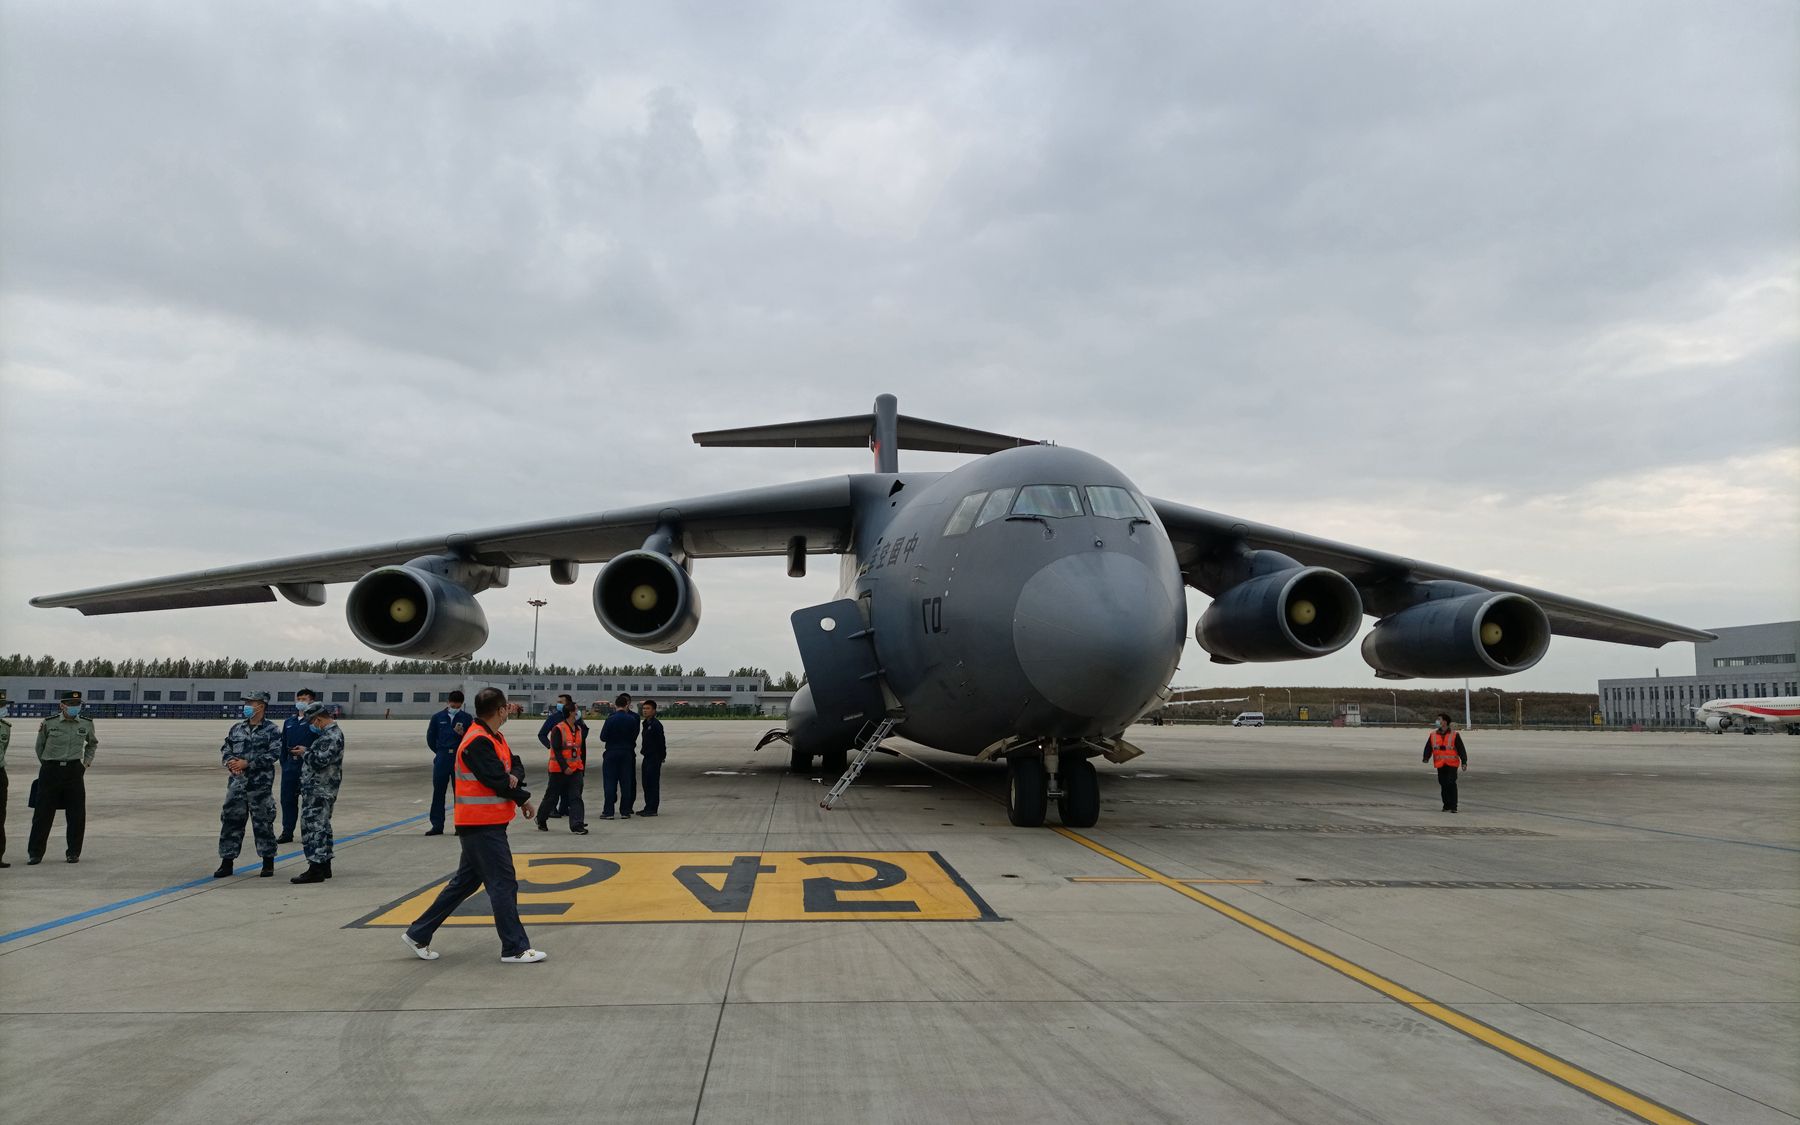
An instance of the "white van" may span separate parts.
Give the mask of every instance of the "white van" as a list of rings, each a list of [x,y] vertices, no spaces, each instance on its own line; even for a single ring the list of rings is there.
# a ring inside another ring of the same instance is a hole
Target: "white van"
[[[1265,718],[1263,713],[1259,711],[1247,711],[1238,714],[1233,720],[1231,725],[1235,727],[1242,726],[1248,726],[1261,727],[1265,725]]]

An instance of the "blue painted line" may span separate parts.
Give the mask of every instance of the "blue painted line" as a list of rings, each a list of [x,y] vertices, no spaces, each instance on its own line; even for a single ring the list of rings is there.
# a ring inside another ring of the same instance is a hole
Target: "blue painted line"
[[[20,939],[184,891],[217,884],[213,877],[207,876],[94,908],[57,919],[0,935],[0,944]],[[347,843],[426,819],[429,814],[422,813],[398,821],[335,839],[334,845]],[[234,869],[233,875],[242,875],[262,870],[259,857],[255,862]],[[303,850],[276,856],[277,863],[303,856]]]

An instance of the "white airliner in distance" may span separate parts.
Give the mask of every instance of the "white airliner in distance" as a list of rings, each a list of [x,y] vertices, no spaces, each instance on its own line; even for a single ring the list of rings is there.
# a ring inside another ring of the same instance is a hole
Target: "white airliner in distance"
[[[1714,733],[1740,728],[1747,734],[1754,733],[1760,725],[1783,727],[1791,734],[1800,733],[1800,696],[1753,698],[1720,698],[1707,701],[1693,709],[1695,720]]]

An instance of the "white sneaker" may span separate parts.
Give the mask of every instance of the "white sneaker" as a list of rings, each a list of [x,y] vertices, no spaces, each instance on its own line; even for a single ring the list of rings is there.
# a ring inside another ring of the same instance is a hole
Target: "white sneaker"
[[[403,931],[401,935],[403,941],[414,953],[419,958],[427,961],[438,959],[440,954],[426,946],[420,944],[413,940],[407,932]]]
[[[547,959],[547,953],[534,949],[528,949],[518,956],[501,956],[500,960],[504,963],[523,964],[542,962]]]

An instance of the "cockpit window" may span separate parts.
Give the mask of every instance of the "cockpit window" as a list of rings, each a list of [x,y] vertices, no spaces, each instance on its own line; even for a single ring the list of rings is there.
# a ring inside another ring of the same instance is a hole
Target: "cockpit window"
[[[969,530],[974,524],[976,517],[988,495],[985,491],[968,494],[958,503],[946,525],[943,534],[947,536],[961,535]]]
[[[981,526],[998,519],[1006,515],[1017,490],[1012,488],[994,490],[981,507],[975,526]]]
[[[1061,485],[1034,485],[1024,487],[1012,508],[1012,515],[1057,518],[1065,518],[1083,515],[1079,491],[1075,486]]]
[[[1095,516],[1118,519],[1138,519],[1147,517],[1131,492],[1124,488],[1107,486],[1091,486],[1086,489],[1089,506]]]

